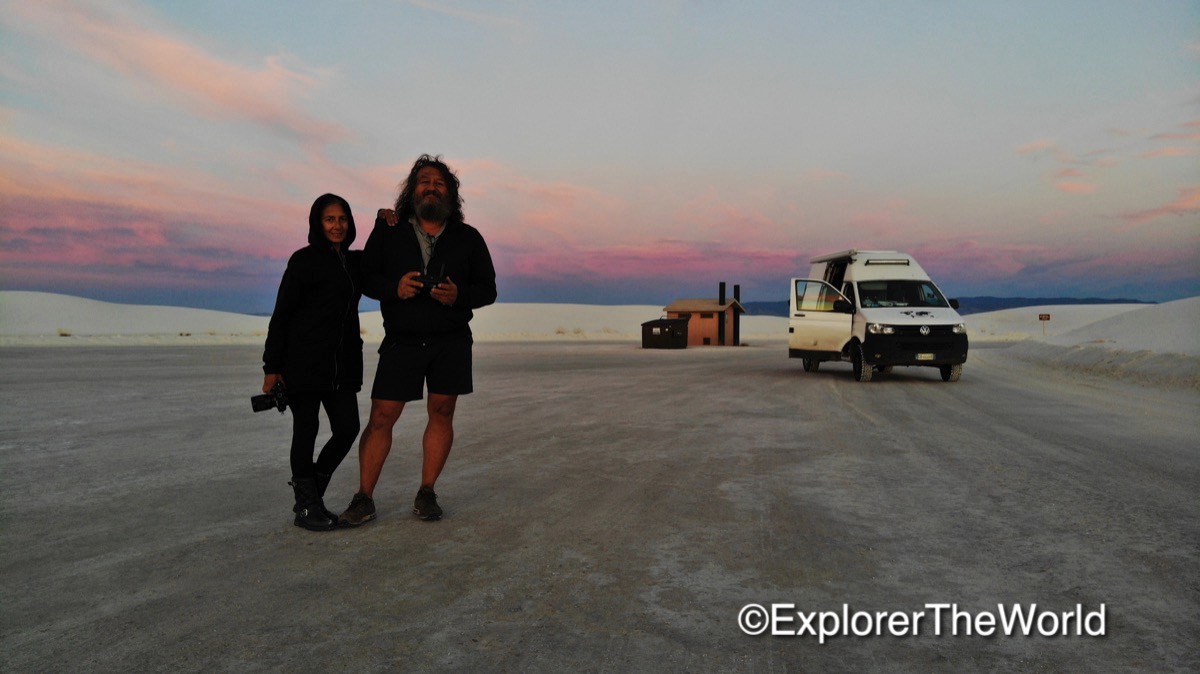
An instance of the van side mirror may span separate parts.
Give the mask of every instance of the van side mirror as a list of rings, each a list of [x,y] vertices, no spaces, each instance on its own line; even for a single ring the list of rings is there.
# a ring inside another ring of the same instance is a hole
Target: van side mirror
[[[956,310],[958,310],[960,305],[958,300],[956,299],[950,299],[949,302],[950,307]]]
[[[834,300],[833,308],[834,312],[841,313],[850,314],[854,313],[853,305],[848,300],[842,299]]]

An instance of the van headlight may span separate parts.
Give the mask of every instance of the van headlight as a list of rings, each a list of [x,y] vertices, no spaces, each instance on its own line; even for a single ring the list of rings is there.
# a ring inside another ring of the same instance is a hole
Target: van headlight
[[[961,323],[953,326],[952,330],[954,334],[966,334],[967,330],[965,324]]]
[[[894,334],[895,330],[894,326],[877,323],[871,323],[866,327],[869,333],[879,335],[879,334],[886,335]]]

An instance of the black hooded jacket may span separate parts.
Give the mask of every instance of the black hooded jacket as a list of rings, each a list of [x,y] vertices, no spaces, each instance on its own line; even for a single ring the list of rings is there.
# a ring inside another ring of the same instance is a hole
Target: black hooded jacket
[[[357,234],[352,216],[348,217],[346,239],[336,248],[325,236],[320,214],[314,205],[309,224],[309,245],[293,253],[281,281],[274,310],[269,325],[263,358],[265,374],[282,374],[287,391],[312,392],[339,390],[356,392],[361,389],[363,365],[358,306],[361,295],[361,251],[347,250]]]

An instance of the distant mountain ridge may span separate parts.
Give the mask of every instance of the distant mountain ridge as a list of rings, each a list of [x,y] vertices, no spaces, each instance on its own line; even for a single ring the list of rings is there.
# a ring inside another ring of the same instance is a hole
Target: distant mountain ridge
[[[1121,304],[1158,304],[1150,301],[1131,299],[1074,298],[1067,297],[1047,298],[1004,297],[980,296],[982,297],[956,297],[961,305],[957,312],[961,315],[989,312],[1028,306],[1070,305]],[[788,313],[788,301],[768,302],[742,302],[749,315],[786,317]]]

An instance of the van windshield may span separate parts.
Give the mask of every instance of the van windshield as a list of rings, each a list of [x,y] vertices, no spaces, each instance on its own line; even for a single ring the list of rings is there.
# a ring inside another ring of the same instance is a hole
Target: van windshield
[[[949,307],[947,300],[931,282],[914,280],[894,280],[890,281],[866,281],[857,283],[861,306],[865,308],[884,307],[933,307],[944,308]]]

